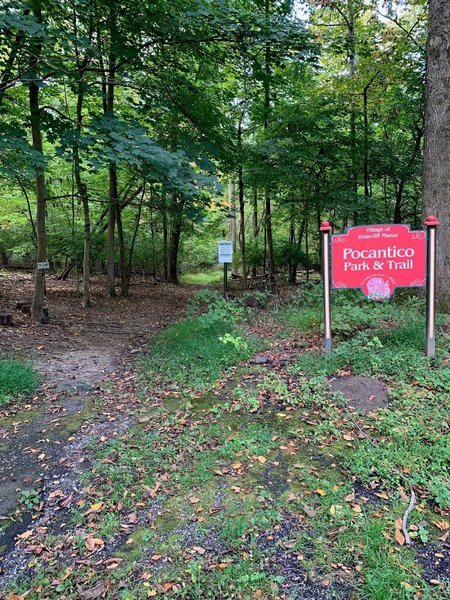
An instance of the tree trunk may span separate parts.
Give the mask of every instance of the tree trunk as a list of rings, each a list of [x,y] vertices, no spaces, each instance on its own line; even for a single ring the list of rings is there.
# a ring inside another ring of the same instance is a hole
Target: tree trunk
[[[83,291],[83,307],[90,307],[92,303],[91,298],[90,273],[91,228],[89,200],[86,184],[82,181],[81,170],[81,162],[79,154],[78,139],[74,145],[74,173],[77,192],[83,207]],[[76,49],[78,80],[76,114],[76,126],[79,136],[81,135],[83,114],[82,112],[85,86],[84,75],[89,63],[89,57],[87,54],[81,62],[78,49]],[[73,19],[75,36],[78,36],[77,17],[74,9]],[[89,35],[89,39],[92,40],[92,29],[90,29]]]
[[[436,215],[441,223],[438,232],[436,263],[437,267],[437,296],[439,304],[446,310],[450,310],[450,151],[450,63],[449,59],[450,37],[450,3],[446,0],[429,0],[429,28],[427,46],[426,105],[425,126],[425,141],[423,171],[423,189],[425,213]]]
[[[117,212],[118,196],[117,167],[115,162],[111,161],[109,168],[109,200],[108,223],[107,252],[107,290],[110,297],[116,297],[115,282],[115,223]],[[106,115],[112,117],[114,113],[115,80],[116,72],[116,58],[114,45],[116,36],[116,15],[113,8],[110,14],[110,42],[111,46],[109,56],[109,61],[107,91]]]
[[[168,269],[168,281],[171,283],[178,283],[178,257],[181,235],[182,218],[184,205],[184,200],[178,200],[174,194],[173,200],[172,223],[170,237],[170,239]]]
[[[236,214],[236,209],[234,191],[234,185],[230,177],[229,179],[228,184],[228,193],[229,215],[229,224],[230,236],[232,244],[233,259],[232,270],[232,274],[236,276],[238,275],[237,264],[235,258],[236,253],[237,249],[237,237]]]
[[[247,282],[247,274],[246,251],[245,228],[245,211],[244,192],[243,169],[241,164],[238,170],[238,189],[239,201],[240,223],[239,237],[242,266],[243,276],[244,282]]]
[[[43,154],[43,147],[41,127],[41,117],[39,104],[38,65],[41,52],[41,45],[39,41],[33,48],[30,70],[29,99],[32,142],[34,150],[41,155]],[[40,165],[36,167],[35,185],[36,189],[36,201],[37,205],[36,214],[37,252],[36,259],[38,263],[45,263],[47,259],[46,205],[46,193],[44,169]],[[44,313],[45,287],[45,269],[36,268],[33,300],[31,308],[31,319],[38,323],[48,323],[48,316]],[[41,1],[37,0],[33,4],[33,11],[38,22],[42,21]]]
[[[169,275],[169,269],[168,265],[169,261],[168,244],[168,234],[167,213],[167,209],[166,196],[167,195],[163,194],[162,215],[163,237],[163,269],[164,281],[168,281]]]
[[[252,206],[253,210],[252,217],[253,239],[255,246],[256,246],[258,238],[259,233],[258,218],[258,193],[256,183],[253,189],[253,199]],[[252,269],[252,276],[256,278],[257,272],[257,268],[255,263]]]
[[[269,289],[274,292],[276,288],[275,268],[272,225],[271,206],[271,191],[269,183],[266,178],[266,182],[264,187],[265,209],[266,214],[265,219],[267,258],[267,263],[269,274]],[[271,63],[271,52],[270,43],[266,43],[265,47],[264,64],[264,113],[263,126],[266,131],[269,126],[270,100],[270,85]],[[265,14],[268,20],[270,14],[270,0],[265,0]]]
[[[116,207],[116,215],[117,231],[119,246],[119,263],[120,267],[121,287],[122,296],[126,297],[128,296],[129,288],[129,275],[127,265],[127,261],[125,243],[121,212],[121,208],[117,202]]]
[[[354,225],[358,225],[357,194],[357,169],[356,146],[356,110],[354,97],[351,91],[349,126],[350,128],[350,176],[351,196],[354,207],[354,213],[353,217]],[[354,17],[354,0],[347,0],[348,11],[347,20],[347,24],[348,30],[347,34],[348,46],[348,61],[350,81],[352,84],[356,71],[356,43]]]

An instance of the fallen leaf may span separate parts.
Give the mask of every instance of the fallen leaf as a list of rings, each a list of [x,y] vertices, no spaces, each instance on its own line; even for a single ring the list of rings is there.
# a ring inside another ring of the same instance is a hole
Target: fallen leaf
[[[405,543],[405,538],[402,532],[398,529],[396,529],[395,534],[395,540],[399,543],[397,544],[404,545]]]
[[[264,464],[266,462],[266,458],[263,456],[257,456],[256,459],[258,461],[262,464]]]

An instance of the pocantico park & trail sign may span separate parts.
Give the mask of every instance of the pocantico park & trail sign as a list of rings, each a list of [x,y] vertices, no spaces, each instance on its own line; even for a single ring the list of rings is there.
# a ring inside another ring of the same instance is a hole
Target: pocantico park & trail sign
[[[436,247],[436,231],[439,221],[432,215],[425,220],[425,230],[411,230],[409,225],[395,224],[364,225],[351,227],[343,233],[331,235],[332,227],[328,221],[323,221],[320,230],[322,234],[322,271],[324,291],[324,344],[326,353],[330,353],[332,348],[331,304],[331,290],[348,289],[361,289],[368,300],[379,301],[389,299],[398,287],[427,287],[426,349],[427,356],[435,356],[435,298],[436,276],[435,270]]]

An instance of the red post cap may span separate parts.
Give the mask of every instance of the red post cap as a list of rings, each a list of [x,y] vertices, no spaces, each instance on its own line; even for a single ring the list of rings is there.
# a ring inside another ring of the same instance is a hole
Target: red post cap
[[[323,221],[322,222],[322,226],[321,224],[320,231],[323,232],[328,232],[332,231],[332,227],[329,222],[330,221],[325,220]]]
[[[433,215],[429,215],[426,219],[424,223],[424,225],[428,227],[432,226],[436,226],[440,225],[440,223],[437,218]]]

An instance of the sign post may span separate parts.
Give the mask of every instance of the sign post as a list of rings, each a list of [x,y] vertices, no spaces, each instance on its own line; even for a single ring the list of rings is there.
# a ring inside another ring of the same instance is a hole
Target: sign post
[[[380,301],[390,298],[398,287],[427,287],[427,297],[426,352],[427,356],[435,356],[435,346],[436,230],[439,222],[432,214],[425,222],[426,230],[412,231],[408,225],[398,224],[367,225],[351,227],[342,234],[331,235],[331,227],[329,221],[323,221],[320,230],[322,234],[322,257],[324,296],[324,323],[325,353],[330,354],[332,345],[330,295],[330,289],[361,289],[368,300]]]
[[[330,280],[330,236],[332,228],[328,221],[323,221],[320,230],[322,233],[322,267],[323,289],[324,313],[324,348],[327,355],[331,355],[332,345],[331,318]]]
[[[228,279],[228,275],[227,270],[228,264],[232,263],[232,241],[218,241],[218,263],[224,265],[224,298],[227,299],[228,288],[227,287]]]
[[[436,227],[440,224],[434,215],[429,215],[424,223],[427,229],[427,275],[426,320],[426,355],[432,358],[435,354],[435,300],[436,278]]]

